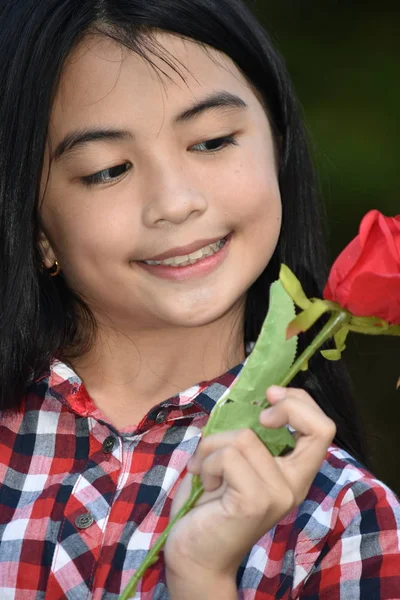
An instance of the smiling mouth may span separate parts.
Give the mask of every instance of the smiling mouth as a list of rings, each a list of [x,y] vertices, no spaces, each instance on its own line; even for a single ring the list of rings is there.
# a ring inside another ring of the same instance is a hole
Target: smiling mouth
[[[189,266],[194,264],[203,259],[213,255],[220,251],[227,242],[229,235],[216,242],[208,245],[190,254],[173,257],[159,261],[152,260],[142,261],[138,261],[146,265],[157,266],[159,265],[177,268]]]

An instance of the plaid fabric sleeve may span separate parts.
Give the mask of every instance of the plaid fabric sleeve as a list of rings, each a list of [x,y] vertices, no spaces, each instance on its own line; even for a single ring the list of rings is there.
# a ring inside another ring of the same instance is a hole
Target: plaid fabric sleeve
[[[297,590],[293,597],[305,600],[393,600],[400,599],[400,509],[398,500],[390,489],[378,481],[369,478],[359,480],[346,487],[341,495],[335,525],[322,548],[321,552],[301,590]]]

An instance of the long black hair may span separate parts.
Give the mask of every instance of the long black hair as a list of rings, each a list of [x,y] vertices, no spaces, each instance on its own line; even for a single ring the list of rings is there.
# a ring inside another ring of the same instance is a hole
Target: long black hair
[[[40,188],[51,107],[65,60],[77,44],[90,32],[102,33],[143,56],[151,63],[155,54],[169,61],[152,39],[151,32],[161,30],[196,40],[223,52],[233,60],[263,99],[279,151],[279,179],[283,208],[283,224],[277,248],[268,266],[248,292],[245,316],[245,341],[253,341],[257,338],[268,307],[269,286],[278,276],[280,263],[286,263],[303,282],[306,293],[311,297],[319,297],[327,275],[323,211],[319,202],[316,183],[300,112],[283,60],[273,46],[268,35],[241,0],[83,0],[3,0],[0,10],[0,359],[0,408],[18,409],[29,384],[45,371],[54,357],[69,361],[87,351],[94,339],[97,323],[84,301],[68,287],[63,276],[51,277],[42,270],[38,241],[40,230]],[[336,442],[366,464],[366,457],[348,377],[344,366],[316,357],[311,361],[309,371],[298,376],[294,384],[306,388],[326,413],[337,423]],[[307,345],[307,334],[301,337],[301,346]]]

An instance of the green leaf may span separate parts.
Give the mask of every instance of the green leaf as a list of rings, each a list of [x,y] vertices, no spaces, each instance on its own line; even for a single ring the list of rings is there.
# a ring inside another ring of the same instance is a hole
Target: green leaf
[[[388,329],[388,330],[384,332],[384,335],[387,335],[400,336],[400,325],[391,325]]]
[[[280,270],[279,278],[283,286],[296,305],[304,310],[310,307],[311,303],[304,291],[300,282],[291,270],[284,264],[282,264]]]
[[[271,284],[270,295],[270,307],[258,339],[239,376],[230,390],[226,391],[213,409],[208,422],[203,431],[204,436],[224,431],[245,428],[250,428],[256,433],[269,449],[273,455],[279,455],[286,450],[294,447],[293,439],[287,428],[271,429],[263,427],[259,422],[259,415],[268,405],[265,394],[267,388],[275,384],[279,385],[295,360],[297,345],[297,336],[286,341],[286,328],[295,316],[295,309],[293,301],[279,280]]]
[[[357,317],[353,315],[352,316],[348,327],[350,331],[363,334],[376,335],[381,335],[400,336],[400,325],[393,324],[389,324],[389,322],[377,317]]]
[[[345,344],[349,331],[347,324],[339,329],[334,335],[334,339],[336,347],[336,349],[325,350],[321,351],[322,356],[326,359],[332,361],[337,361],[341,359],[342,353],[346,348],[346,344]]]
[[[326,359],[332,361],[337,361],[341,359],[341,351],[337,349],[332,349],[328,350],[323,350],[321,351],[321,355]]]
[[[345,350],[346,348],[345,342],[349,333],[348,325],[344,325],[346,326],[343,326],[335,333],[334,338],[337,349],[341,352]]]
[[[350,322],[353,325],[359,327],[364,327],[368,328],[376,326],[378,327],[380,331],[385,330],[389,327],[389,323],[387,321],[377,317],[360,317],[352,315]]]
[[[302,312],[289,324],[287,332],[287,339],[301,332],[304,332],[311,328],[314,324],[323,314],[329,310],[329,308],[325,301],[316,299],[310,305],[307,309]]]

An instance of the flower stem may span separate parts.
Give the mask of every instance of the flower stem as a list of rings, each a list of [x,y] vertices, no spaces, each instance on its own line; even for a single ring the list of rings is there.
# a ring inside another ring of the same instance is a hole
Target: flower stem
[[[322,345],[338,331],[346,323],[350,321],[352,315],[346,311],[341,310],[334,312],[329,320],[310,344],[304,351],[289,370],[279,385],[283,387],[287,386],[303,367],[307,365],[309,360]]]
[[[136,592],[136,586],[148,568],[157,562],[160,553],[166,542],[168,536],[173,526],[193,508],[204,491],[200,478],[196,476],[193,478],[190,496],[160,536],[155,544],[149,551],[146,557],[119,597],[119,600],[128,600],[134,596]],[[329,320],[312,342],[295,362],[279,385],[286,387],[299,371],[307,364],[309,360],[322,345],[330,338],[346,323],[350,320],[351,314],[343,310],[334,312]]]
[[[189,497],[162,533],[155,544],[149,551],[145,559],[140,565],[134,576],[130,580],[120,596],[118,600],[128,600],[134,596],[136,592],[136,588],[137,584],[149,567],[157,562],[160,553],[166,542],[168,536],[175,523],[185,516],[194,506],[204,491],[200,478],[196,475],[192,481],[192,485],[191,492]]]

